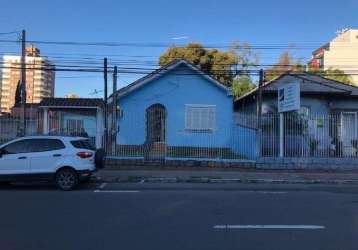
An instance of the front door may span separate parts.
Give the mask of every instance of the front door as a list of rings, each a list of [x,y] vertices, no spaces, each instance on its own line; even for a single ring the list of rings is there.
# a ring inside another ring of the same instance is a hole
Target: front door
[[[29,140],[19,140],[6,145],[2,149],[2,155],[0,158],[0,174],[28,174],[30,170],[30,166],[31,148]]]
[[[164,105],[156,104],[148,108],[146,112],[147,130],[146,142],[149,144],[156,142],[165,142],[166,138],[166,113]]]
[[[357,114],[354,112],[343,112],[342,115],[342,125],[341,129],[343,148],[343,152],[344,156],[352,156],[356,153],[354,148],[353,145],[352,141],[356,139],[357,135]]]
[[[146,159],[164,159],[166,151],[166,110],[164,106],[160,104],[156,104],[149,107],[146,111]]]

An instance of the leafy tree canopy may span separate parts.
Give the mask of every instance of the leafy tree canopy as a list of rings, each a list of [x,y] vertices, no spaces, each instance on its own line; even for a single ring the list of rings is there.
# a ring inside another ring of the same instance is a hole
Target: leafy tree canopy
[[[307,72],[319,75],[326,78],[338,81],[349,84],[352,84],[352,79],[350,75],[344,74],[344,71],[337,69],[332,68],[325,70],[317,68],[310,68],[312,67],[307,68],[303,65],[301,63],[299,59],[294,59],[294,58],[289,51],[285,51],[287,52],[282,53],[279,58],[277,63],[265,72],[265,81],[269,81],[275,78],[288,71],[299,72],[303,72],[307,71]]]
[[[282,74],[289,71],[300,72],[304,71],[304,67],[305,66],[301,65],[300,60],[296,59],[294,59],[290,52],[286,51],[279,56],[278,62],[265,72],[265,80],[268,81],[272,80],[272,79],[276,78]]]
[[[233,80],[232,88],[233,94],[235,98],[236,99],[241,96],[255,88],[255,84],[253,84],[251,77],[247,75],[244,75],[240,76],[236,79]]]
[[[200,43],[190,43],[184,47],[171,47],[160,56],[159,60],[159,64],[163,66],[176,59],[185,59],[199,68],[204,72],[212,76],[223,83],[227,86],[231,87],[233,84],[241,81],[241,77],[238,77],[237,72],[241,72],[249,67],[249,66],[257,64],[258,58],[256,54],[251,50],[249,45],[247,44],[234,43],[228,51],[221,51],[217,49],[210,49],[204,48]],[[248,75],[245,78],[245,82],[252,79]]]
[[[21,84],[19,80],[18,82],[15,93],[15,105],[17,105],[21,104],[22,100],[22,95]]]
[[[233,87],[233,93],[236,98],[244,94],[248,91],[255,87],[251,78],[247,72],[248,67],[256,66],[259,60],[257,54],[251,50],[250,45],[245,43],[233,43],[227,52],[216,49],[209,49],[205,48],[199,43],[190,43],[184,47],[172,47],[167,49],[159,58],[159,65],[163,66],[177,59],[184,59],[198,67],[204,72],[212,76],[229,87]]]

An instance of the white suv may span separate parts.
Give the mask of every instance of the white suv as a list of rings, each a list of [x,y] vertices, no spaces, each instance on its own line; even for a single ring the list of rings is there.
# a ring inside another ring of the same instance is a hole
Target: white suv
[[[31,136],[16,139],[0,146],[0,181],[6,182],[30,180],[47,180],[54,181],[57,187],[63,190],[73,190],[79,182],[89,180],[92,172],[96,170],[96,165],[101,168],[104,154],[103,151],[96,152],[87,139],[79,137],[53,136]]]

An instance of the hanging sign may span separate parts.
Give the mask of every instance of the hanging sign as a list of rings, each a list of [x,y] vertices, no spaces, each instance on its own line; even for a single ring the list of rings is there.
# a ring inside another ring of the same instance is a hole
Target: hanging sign
[[[278,87],[278,110],[281,114],[281,112],[286,112],[300,109],[300,86],[299,82],[294,82],[296,83],[288,83]]]

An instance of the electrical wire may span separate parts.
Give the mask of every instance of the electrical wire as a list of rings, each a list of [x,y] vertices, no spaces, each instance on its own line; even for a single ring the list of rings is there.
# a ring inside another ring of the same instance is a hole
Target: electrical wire
[[[124,47],[147,48],[164,48],[171,47],[182,48],[184,47],[189,49],[186,44],[181,44],[177,45],[170,43],[158,43],[154,42],[148,43],[149,42],[142,43],[136,42],[138,43],[130,42],[125,43],[113,42],[86,42],[64,41],[55,41],[33,40],[27,40],[28,43],[42,44],[53,45],[59,45],[82,46],[92,46],[115,47]],[[224,48],[228,49],[237,47],[239,48],[243,47],[243,48],[265,50],[280,50],[284,49],[295,50],[301,49],[306,50],[316,49],[322,46],[315,46],[299,45],[269,44],[247,45],[249,46],[230,44],[231,45],[213,44],[210,44],[200,47],[204,49],[207,48],[207,49]],[[7,40],[1,39],[0,43],[18,43],[18,40]],[[349,45],[347,46],[339,46],[337,47],[345,48],[358,47],[356,46]],[[191,49],[197,49],[196,47]]]

